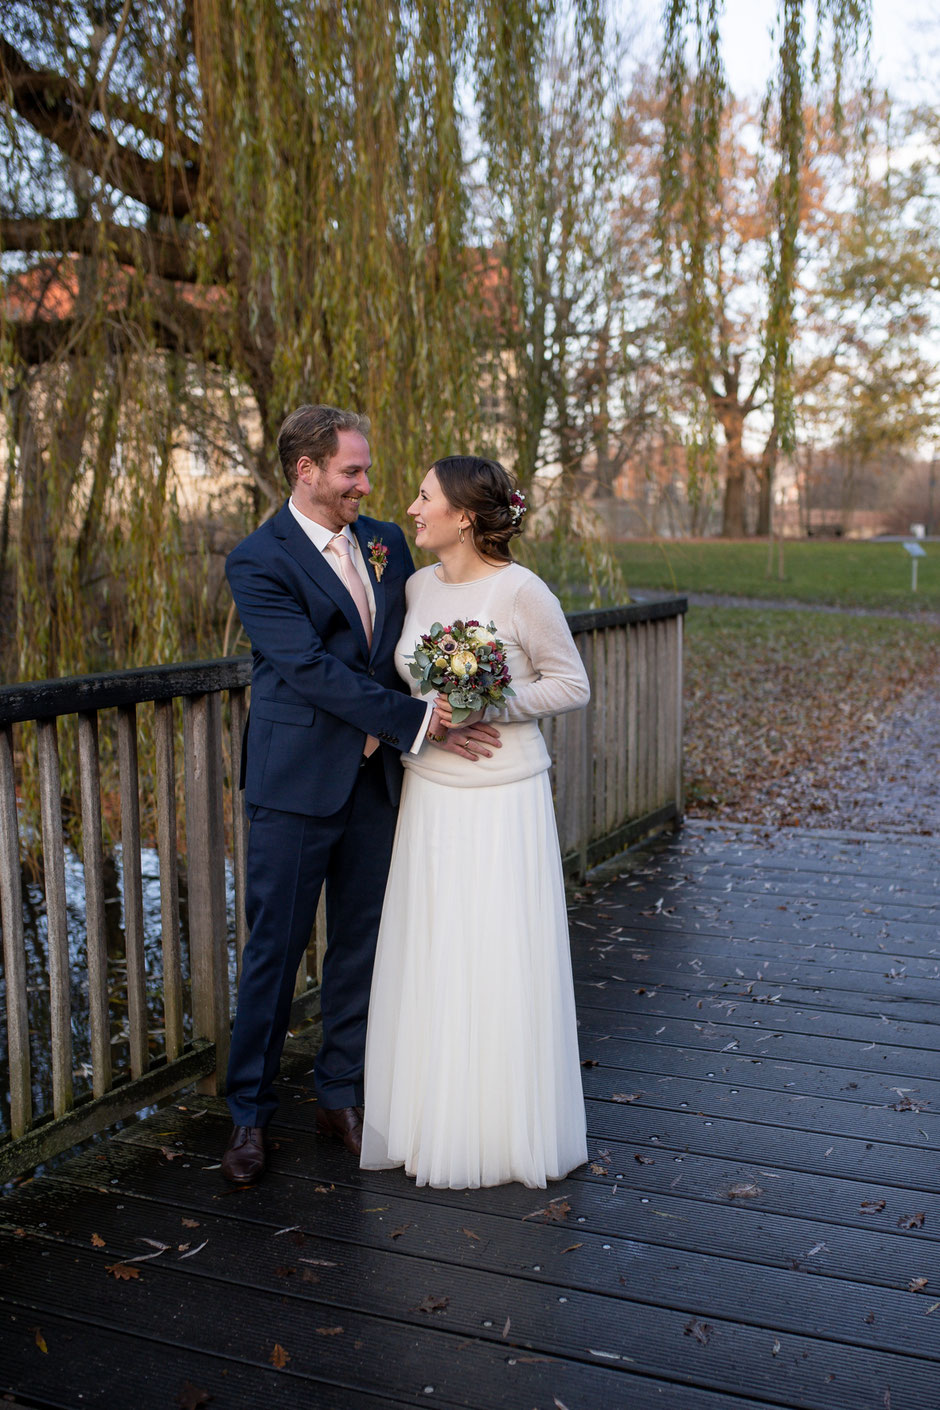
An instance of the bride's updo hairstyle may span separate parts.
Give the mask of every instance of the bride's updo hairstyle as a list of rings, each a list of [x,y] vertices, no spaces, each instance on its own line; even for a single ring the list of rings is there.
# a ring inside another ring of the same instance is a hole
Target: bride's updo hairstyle
[[[507,562],[513,559],[508,547],[512,538],[521,533],[526,509],[525,498],[516,488],[513,478],[498,461],[467,455],[445,457],[432,465],[445,498],[453,509],[466,513],[471,522],[471,538],[474,547],[483,558]]]

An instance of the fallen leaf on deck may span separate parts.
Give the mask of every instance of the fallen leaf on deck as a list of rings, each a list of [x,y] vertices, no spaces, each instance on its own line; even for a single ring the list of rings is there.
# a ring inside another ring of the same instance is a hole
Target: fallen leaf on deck
[[[370,1207],[363,1210],[362,1212],[368,1213],[373,1212],[382,1212],[386,1211],[391,1207],[387,1206],[379,1206],[375,1207]]]
[[[930,1104],[929,1102],[919,1102],[909,1097],[904,1096],[899,1102],[890,1105],[890,1109],[901,1112],[906,1111],[911,1111],[920,1112],[927,1108]]]
[[[186,1152],[173,1150],[170,1148],[164,1146],[160,1148],[160,1152],[167,1160],[171,1161],[182,1157]]]
[[[323,1336],[336,1336],[344,1333],[344,1328],[341,1326],[333,1326],[331,1327],[319,1327],[315,1329],[317,1334]]]
[[[875,1320],[875,1315],[873,1311],[869,1311],[866,1316],[865,1319],[866,1324],[874,1324]]]
[[[504,1325],[503,1330],[501,1335],[503,1340],[507,1337],[511,1326],[511,1318],[507,1317]]]
[[[272,1365],[279,1369],[284,1368],[291,1358],[289,1353],[279,1344],[275,1344],[274,1348],[269,1359]]]
[[[779,1339],[775,1339],[772,1348],[772,1355],[777,1356],[781,1349],[781,1345]]]
[[[909,1291],[914,1292],[923,1291],[927,1285],[928,1281],[927,1277],[916,1277],[911,1280],[908,1285]]]
[[[704,1346],[708,1345],[713,1328],[710,1324],[701,1322],[697,1319],[693,1318],[684,1326],[684,1334],[692,1336]]]
[[[335,1261],[313,1258],[303,1258],[298,1261],[311,1265],[325,1267],[333,1267],[337,1266]]]
[[[39,1326],[28,1329],[34,1333],[35,1346],[44,1354],[48,1354],[48,1347],[42,1333],[41,1329]]]
[[[291,1265],[281,1265],[274,1270],[277,1277],[284,1278],[291,1276],[296,1273],[297,1270],[295,1266]]]
[[[335,1185],[332,1184],[327,1186],[321,1184],[314,1187],[314,1191],[317,1193],[323,1194],[331,1192],[335,1190]]]
[[[590,1162],[590,1169],[593,1174],[600,1176],[604,1176],[608,1174],[608,1169],[606,1165],[603,1165],[596,1162]]]
[[[642,1165],[651,1165],[655,1163],[654,1159],[645,1155],[639,1154],[635,1154],[634,1157],[635,1162]]]
[[[641,1092],[629,1093],[614,1093],[611,1098],[614,1102],[621,1103],[631,1103],[640,1099],[644,1093]]]
[[[390,1238],[394,1240],[402,1236],[412,1224],[408,1222],[391,1231]]]
[[[100,1237],[97,1233],[93,1233],[91,1237],[91,1242],[94,1247],[100,1248],[105,1246],[105,1240]]]
[[[925,1212],[919,1212],[913,1214],[901,1217],[897,1222],[898,1227],[906,1229],[920,1228],[924,1226],[925,1220]]]
[[[463,1227],[461,1231],[465,1236],[475,1241],[480,1241],[480,1236],[468,1228]]]
[[[194,1256],[207,1246],[208,1240],[205,1240],[196,1247],[180,1255],[181,1259],[189,1258]]]
[[[140,1270],[125,1263],[117,1263],[110,1265],[106,1265],[105,1272],[120,1280],[138,1279],[140,1276]]]
[[[581,1062],[581,1066],[585,1068],[591,1068],[599,1065],[599,1060],[591,1058],[589,1059],[583,1059]]]
[[[762,1187],[753,1182],[741,1182],[730,1187],[727,1192],[729,1199],[742,1198],[755,1198],[759,1196],[764,1192]]]
[[[428,1294],[413,1310],[429,1315],[429,1314],[443,1312],[449,1304],[449,1297],[430,1294]]]
[[[177,1398],[177,1404],[181,1410],[196,1410],[212,1401],[213,1397],[208,1391],[194,1386],[190,1381],[184,1381]]]
[[[930,1315],[937,1310],[940,1306],[940,1301],[933,1303],[926,1311],[924,1315]]]
[[[187,1218],[183,1218],[181,1221],[182,1225],[187,1228],[199,1228],[199,1221]]]
[[[553,1402],[557,1410],[568,1410],[568,1407],[556,1397],[553,1397]]]
[[[158,1257],[168,1250],[170,1246],[148,1238],[143,1238],[136,1241],[147,1243],[156,1251],[149,1254],[140,1255],[124,1260],[128,1264],[132,1264]]]
[[[584,1243],[580,1242],[568,1246],[561,1250],[562,1253],[566,1253],[577,1249],[582,1247]]]
[[[570,1203],[566,1200],[560,1198],[552,1201],[545,1207],[537,1210],[523,1217],[523,1222],[529,1219],[541,1217],[547,1222],[560,1221],[566,1218],[570,1211],[571,1207]]]
[[[872,1214],[880,1212],[886,1207],[886,1200],[868,1200],[862,1201],[859,1208],[861,1213]]]

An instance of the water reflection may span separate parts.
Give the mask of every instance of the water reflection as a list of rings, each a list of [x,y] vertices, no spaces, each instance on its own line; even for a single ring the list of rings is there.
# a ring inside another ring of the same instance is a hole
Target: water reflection
[[[47,918],[42,886],[23,880],[23,910],[33,1107],[35,1116],[51,1109],[51,1037]],[[73,1078],[76,1099],[92,1090],[84,871],[81,861],[68,849],[65,854],[65,878],[69,952]],[[120,846],[105,864],[105,903],[108,993],[113,1071],[117,1073],[129,1068],[129,1032],[127,1000],[122,861]],[[159,858],[155,849],[141,850],[146,995],[149,1049],[152,1058],[165,1052]],[[184,1039],[192,1035],[186,873],[179,869],[181,954],[184,994]],[[4,1093],[0,1115],[0,1136],[10,1133],[8,1060],[4,979],[0,984],[0,1092]],[[234,944],[235,895],[233,869],[227,860],[225,877],[230,995],[234,1006],[236,975]]]

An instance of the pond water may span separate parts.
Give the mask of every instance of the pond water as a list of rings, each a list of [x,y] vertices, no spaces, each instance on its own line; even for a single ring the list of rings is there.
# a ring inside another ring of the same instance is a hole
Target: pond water
[[[51,1045],[46,908],[41,884],[24,881],[23,900],[32,1086],[35,1114],[51,1109]],[[84,871],[80,860],[68,850],[64,859],[68,922],[74,1091],[77,1098],[92,1089],[90,1042]],[[113,1067],[116,1073],[128,1065],[129,1059],[121,851],[119,846],[105,870],[105,906],[108,958],[107,966]],[[154,849],[142,850],[143,907],[148,1031],[151,1056],[164,1052],[163,973],[161,934],[159,857]],[[9,1078],[6,1035],[5,979],[0,982],[0,1136],[9,1133]],[[191,1005],[185,875],[180,875],[180,916],[184,993],[184,1037],[191,1037]],[[230,995],[234,1007],[236,976],[234,940],[235,896],[233,870],[226,862],[226,910],[228,921]]]

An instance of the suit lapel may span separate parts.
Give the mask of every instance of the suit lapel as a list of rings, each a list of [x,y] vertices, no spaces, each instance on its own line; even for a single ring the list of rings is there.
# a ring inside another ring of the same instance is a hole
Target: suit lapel
[[[375,602],[375,613],[372,640],[372,654],[374,654],[384,625],[386,606],[386,591],[385,584],[377,578],[375,568],[370,559],[369,540],[375,538],[380,540],[380,536],[376,531],[375,521],[359,519],[353,527],[353,531],[364,559],[372,588]]]
[[[274,532],[283,543],[285,548],[317,585],[342,611],[360,639],[364,655],[368,658],[369,652],[364,629],[357,607],[341,579],[296,522],[287,504],[275,515]]]

